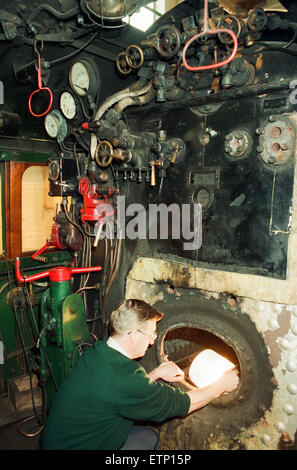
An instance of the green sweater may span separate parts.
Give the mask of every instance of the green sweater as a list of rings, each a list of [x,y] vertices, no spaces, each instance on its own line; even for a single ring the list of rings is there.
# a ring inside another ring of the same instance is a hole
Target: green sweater
[[[169,385],[151,381],[142,366],[137,362],[126,357],[103,342],[98,341],[81,356],[62,385],[53,402],[41,438],[41,449],[74,449],[117,450],[123,445],[135,421],[147,421],[162,422],[168,418],[179,416],[185,416],[189,410],[190,400],[187,394]]]

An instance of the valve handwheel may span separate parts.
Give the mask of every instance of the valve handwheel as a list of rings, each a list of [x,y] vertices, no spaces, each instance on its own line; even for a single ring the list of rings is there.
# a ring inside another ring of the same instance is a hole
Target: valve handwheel
[[[116,59],[116,65],[119,72],[124,75],[128,75],[132,70],[132,69],[128,64],[126,58],[126,51],[121,51],[118,55]]]
[[[178,30],[175,26],[171,25],[163,25],[157,30],[156,34],[155,43],[155,47],[157,51],[162,57],[169,58],[173,57],[178,51],[181,45],[180,34]]]
[[[242,28],[240,20],[235,16],[231,15],[228,15],[221,18],[218,23],[218,29],[222,28],[232,30],[235,34],[237,38],[239,38],[241,31]],[[222,32],[218,32],[218,37],[222,44],[232,44],[233,41],[231,36],[227,34]]]
[[[109,141],[105,140],[98,143],[95,153],[95,155],[96,161],[100,167],[105,167],[109,166],[112,161],[113,155],[113,147],[112,145]]]
[[[251,31],[255,32],[259,32],[263,30],[266,25],[267,21],[267,16],[265,12],[262,8],[255,8],[248,16],[248,26]]]
[[[139,46],[132,44],[126,49],[125,56],[126,61],[129,67],[133,69],[138,69],[143,65],[144,57],[143,51]]]

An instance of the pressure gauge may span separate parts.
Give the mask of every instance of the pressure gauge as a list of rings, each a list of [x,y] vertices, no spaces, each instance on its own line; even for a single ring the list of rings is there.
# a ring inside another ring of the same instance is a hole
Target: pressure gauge
[[[49,113],[46,115],[44,123],[45,129],[48,135],[52,138],[56,138],[59,143],[63,141],[65,138],[67,134],[67,124],[64,118],[61,113],[57,110],[53,110],[53,111]]]
[[[67,92],[69,91],[65,91],[61,94],[60,99],[60,108],[63,114],[66,118],[70,120],[74,118],[76,114],[76,103],[74,98],[71,93]]]
[[[51,113],[50,113],[46,115],[44,123],[47,134],[52,138],[56,138],[58,134],[58,121],[55,116]]]
[[[69,80],[72,90],[79,96],[84,96],[89,93],[95,97],[98,93],[99,82],[100,82],[99,78],[98,71],[93,64],[83,58],[82,60],[76,61],[71,67],[69,73]]]

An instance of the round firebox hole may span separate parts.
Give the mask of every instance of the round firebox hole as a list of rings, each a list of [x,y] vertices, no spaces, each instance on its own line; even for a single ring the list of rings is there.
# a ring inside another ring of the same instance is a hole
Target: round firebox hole
[[[175,362],[184,372],[186,382],[192,383],[189,377],[189,370],[192,363],[196,356],[201,352],[207,349],[211,349],[218,354],[224,357],[233,363],[240,373],[240,367],[238,358],[233,348],[216,335],[210,332],[196,328],[190,327],[179,327],[168,331],[163,340],[164,354],[167,356],[168,360]]]

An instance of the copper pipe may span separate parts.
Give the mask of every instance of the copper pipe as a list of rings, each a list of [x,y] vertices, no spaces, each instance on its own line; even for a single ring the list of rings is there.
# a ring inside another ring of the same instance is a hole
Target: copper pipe
[[[150,102],[154,97],[156,93],[153,87],[152,82],[150,82],[150,87],[146,93],[141,96],[133,96],[131,95],[124,98],[117,103],[114,107],[115,111],[116,110],[120,115],[126,107],[134,105],[142,105]]]
[[[121,100],[129,96],[138,96],[147,93],[151,88],[151,82],[144,86],[145,87],[139,88],[143,81],[139,80],[139,81],[115,94],[105,100],[99,108],[96,113],[94,119],[95,122],[100,120],[100,119],[107,110],[108,109]],[[91,141],[90,148],[91,158],[94,160],[97,146],[97,138],[96,134],[92,133],[91,136]]]
[[[151,186],[155,186],[156,184],[156,177],[155,166],[155,162],[153,161],[154,162],[150,162],[151,169],[151,173],[150,184]]]
[[[141,84],[140,80],[129,87],[116,93],[104,101],[97,111],[95,116],[94,121],[98,121],[103,115],[106,111],[108,109],[122,99],[131,96],[138,96],[146,93],[150,90],[151,86],[151,81],[142,88],[138,88]]]
[[[23,435],[27,437],[35,437],[40,434],[44,427],[45,426],[41,426],[35,433],[27,433],[21,429],[21,425],[36,418],[36,417],[37,416],[33,415],[27,418],[26,418],[19,423],[17,427],[18,432],[19,432]]]

